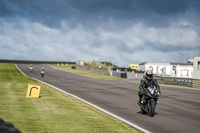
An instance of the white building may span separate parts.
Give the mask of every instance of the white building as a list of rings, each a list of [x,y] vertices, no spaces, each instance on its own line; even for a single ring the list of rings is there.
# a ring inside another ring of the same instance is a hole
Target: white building
[[[191,63],[170,63],[171,67],[172,65],[171,73],[170,75],[166,75],[166,76],[179,77],[188,78],[192,78],[193,76],[193,64]]]
[[[139,71],[145,72],[147,70],[152,70],[153,72],[153,74],[158,75],[162,75],[163,73],[164,67],[169,66],[170,66],[170,63],[165,63],[151,62],[142,62],[144,63],[140,63],[139,66]]]
[[[196,79],[200,79],[200,57],[195,57],[194,60],[193,71],[194,69],[193,78]]]
[[[150,62],[144,62],[139,64],[139,71],[142,71],[143,72],[147,70],[152,70],[154,75],[162,76],[177,77],[192,78],[193,74],[193,64],[191,63],[166,63]]]

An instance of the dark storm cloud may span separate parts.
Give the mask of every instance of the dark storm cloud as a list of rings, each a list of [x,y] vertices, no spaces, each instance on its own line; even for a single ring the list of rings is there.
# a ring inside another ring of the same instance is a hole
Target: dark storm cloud
[[[87,24],[95,21],[104,22],[111,18],[118,20],[123,19],[121,20],[138,21],[143,21],[151,25],[157,26],[158,22],[161,25],[168,24],[171,19],[178,19],[176,18],[178,15],[185,14],[189,10],[193,10],[199,13],[200,9],[200,1],[192,0],[164,0],[166,1],[160,0],[101,0],[56,0],[58,1],[50,0],[36,0],[32,1],[20,0],[15,0],[11,1],[5,0],[0,0],[0,16],[19,16],[31,19],[35,21],[43,22],[44,24],[48,24],[52,25],[57,23],[59,24],[61,20],[65,20],[70,21],[76,23],[82,23]]]

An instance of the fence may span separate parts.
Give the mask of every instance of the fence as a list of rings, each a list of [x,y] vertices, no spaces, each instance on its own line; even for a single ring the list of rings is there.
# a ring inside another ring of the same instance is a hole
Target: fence
[[[192,86],[195,87],[200,88],[200,80],[193,79],[193,83]]]
[[[185,86],[194,87],[200,88],[200,80],[189,78],[182,78],[170,77],[166,77],[156,76],[157,79],[159,83],[169,84],[176,85],[181,85]]]

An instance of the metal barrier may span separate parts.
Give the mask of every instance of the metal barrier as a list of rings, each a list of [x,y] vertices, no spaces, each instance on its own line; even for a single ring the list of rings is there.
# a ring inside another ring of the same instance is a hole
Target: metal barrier
[[[169,84],[176,85],[181,85],[185,86],[194,87],[200,88],[200,80],[189,78],[182,78],[170,77],[166,77],[156,76],[156,80],[157,79],[159,83]]]
[[[193,80],[192,86],[195,87],[200,88],[200,80],[194,79]]]
[[[119,72],[113,71],[112,74],[112,76],[123,78],[127,78],[127,73],[123,72]]]

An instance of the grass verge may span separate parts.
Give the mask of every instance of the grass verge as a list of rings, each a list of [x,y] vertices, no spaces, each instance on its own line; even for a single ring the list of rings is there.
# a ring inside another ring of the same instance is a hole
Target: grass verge
[[[78,100],[63,93],[57,90],[39,82],[24,76],[17,70],[14,64],[0,63],[0,117],[7,122],[11,122],[17,128],[22,132],[27,133],[61,133],[68,132],[72,133],[76,132],[83,133],[107,133],[118,132],[122,133],[133,132],[138,133],[139,131],[120,121],[92,107],[79,101]],[[25,97],[28,84],[32,84],[41,86],[40,98],[36,99],[28,98]]]
[[[75,73],[83,75],[97,78],[106,79],[123,79],[118,77],[108,75],[104,75],[93,73],[88,72],[75,69],[71,69],[71,67],[72,65],[67,66],[69,67],[62,67],[52,66],[54,67],[61,70],[65,70],[66,71]]]
[[[169,84],[165,84],[161,83],[163,84],[159,83],[159,85],[169,86],[173,87],[173,86],[177,87],[188,88],[196,89],[200,89],[200,88],[194,87],[185,86],[181,85]],[[133,80],[130,82],[140,82],[140,80]]]

